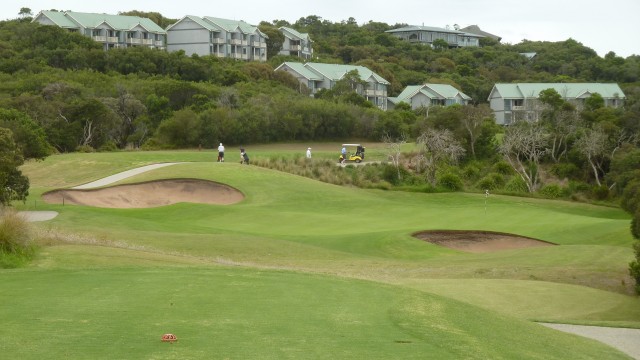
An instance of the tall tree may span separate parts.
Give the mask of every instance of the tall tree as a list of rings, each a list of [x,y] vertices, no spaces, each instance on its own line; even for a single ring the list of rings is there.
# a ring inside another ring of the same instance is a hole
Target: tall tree
[[[118,98],[106,98],[102,99],[103,103],[112,110],[115,115],[119,118],[119,125],[115,127],[112,136],[119,148],[125,148],[129,142],[129,137],[135,133],[138,118],[146,112],[145,106],[122,86],[118,86]]]
[[[24,163],[24,159],[18,147],[13,138],[13,135],[10,129],[0,127],[0,206],[4,205],[8,205],[14,200],[25,200],[28,194],[29,182],[28,178],[21,173],[18,167]]]
[[[462,112],[463,116],[461,118],[462,125],[466,131],[469,145],[472,157],[476,159],[475,145],[480,135],[481,135],[484,121],[488,118],[492,118],[493,113],[489,106],[485,104],[475,106],[473,105],[466,105],[462,107]]]
[[[533,123],[522,121],[511,126],[507,129],[499,147],[499,151],[526,184],[530,193],[537,191],[539,184],[539,174],[538,169],[543,156],[548,153],[548,141],[549,135],[543,127],[538,123]]]
[[[416,142],[420,147],[420,152],[417,157],[417,169],[424,169],[425,174],[428,181],[435,186],[436,182],[436,173],[438,168],[443,165],[454,164],[465,154],[465,150],[455,138],[450,130],[446,129],[429,129],[419,136]]]
[[[267,58],[275,57],[280,51],[284,42],[284,36],[281,31],[277,27],[267,23],[263,22],[258,27],[260,31],[267,35],[266,43],[267,47]]]
[[[33,16],[32,10],[30,8],[26,7],[22,7],[19,12],[19,16],[21,19],[25,19],[30,18]]]

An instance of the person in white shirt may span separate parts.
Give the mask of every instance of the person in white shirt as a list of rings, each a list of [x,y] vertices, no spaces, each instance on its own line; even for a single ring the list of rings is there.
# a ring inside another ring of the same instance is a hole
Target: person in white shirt
[[[306,152],[306,156],[307,158],[311,158],[311,148],[309,147]]]
[[[218,147],[218,162],[224,162],[224,153],[225,149],[222,143],[220,143]]]

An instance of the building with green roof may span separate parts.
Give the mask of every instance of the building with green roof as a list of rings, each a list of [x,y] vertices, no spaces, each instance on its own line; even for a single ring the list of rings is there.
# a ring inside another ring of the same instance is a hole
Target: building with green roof
[[[359,77],[365,84],[358,84],[354,90],[378,107],[384,110],[387,110],[387,88],[390,83],[379,75],[367,68],[362,66],[335,64],[310,63],[285,62],[276,68],[275,71],[284,71],[296,77],[300,83],[308,87],[312,95],[323,89],[331,89],[335,86],[336,82],[344,78],[346,74],[356,70]]]
[[[257,27],[242,21],[224,19],[206,16],[200,17],[188,15],[184,17],[177,22],[167,27],[167,48],[169,52],[182,50],[188,55],[197,54],[203,56],[210,55],[218,57],[250,61],[258,61],[263,62],[267,60],[266,40],[268,36],[261,32]]]
[[[463,47],[480,47],[479,40],[485,36],[457,30],[426,26],[406,26],[400,28],[384,31],[403,40],[413,43],[420,43],[430,45],[432,46],[433,42],[437,40],[444,40],[450,48]]]
[[[58,26],[73,32],[77,32],[90,38],[102,44],[105,50],[114,48],[142,46],[164,50],[166,31],[149,19],[136,16],[131,16],[75,12],[69,11],[41,11],[31,21],[46,25]]]
[[[284,39],[281,50],[278,54],[299,57],[307,60],[311,58],[313,54],[312,43],[308,33],[301,33],[289,27],[280,27],[279,30],[284,35]]]
[[[392,109],[396,105],[402,102],[409,104],[412,109],[425,108],[432,106],[448,106],[456,104],[465,105],[469,103],[472,99],[461,91],[450,85],[446,84],[425,84],[421,85],[416,85],[408,86],[396,97],[388,97],[389,104],[387,108]]]
[[[596,93],[603,97],[606,106],[617,108],[623,106],[626,96],[618,85],[613,83],[516,83],[512,84],[495,84],[489,95],[490,108],[494,111],[497,124],[508,125],[519,120],[537,121],[545,107],[538,101],[539,93],[547,89],[553,89],[567,101],[574,104],[578,109],[582,108],[586,99]]]

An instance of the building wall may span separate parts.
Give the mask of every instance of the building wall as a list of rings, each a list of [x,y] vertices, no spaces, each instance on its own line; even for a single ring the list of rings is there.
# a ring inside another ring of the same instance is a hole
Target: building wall
[[[490,108],[494,111],[496,122],[496,123],[500,125],[504,125],[505,123],[504,108],[505,107],[504,103],[504,99],[501,97],[494,97],[490,99]]]
[[[203,56],[210,54],[210,31],[204,28],[200,25],[189,19],[185,18],[167,31],[167,50],[171,52],[180,50],[184,50],[185,54],[188,55],[197,54]]]
[[[411,100],[411,108],[415,110],[421,107],[427,107],[431,105],[431,99],[426,96],[426,95],[422,93],[418,93],[412,97]]]

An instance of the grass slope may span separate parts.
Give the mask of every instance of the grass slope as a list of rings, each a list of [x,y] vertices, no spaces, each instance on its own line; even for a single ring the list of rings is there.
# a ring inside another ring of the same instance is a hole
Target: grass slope
[[[24,207],[60,211],[56,220],[36,225],[55,245],[45,248],[31,269],[1,272],[7,280],[0,287],[3,303],[10,304],[2,317],[10,320],[1,333],[14,339],[4,348],[17,357],[35,357],[43,351],[67,351],[71,357],[101,357],[91,350],[108,346],[92,318],[110,320],[107,335],[115,337],[124,350],[149,358],[197,358],[209,353],[217,357],[297,358],[301,357],[408,358],[436,354],[438,358],[586,358],[616,358],[619,354],[597,344],[524,322],[519,319],[640,327],[638,298],[619,294],[628,291],[627,263],[631,260],[629,218],[618,209],[564,202],[494,196],[488,199],[476,194],[409,194],[338,187],[266,169],[211,162],[212,152],[185,151],[132,153],[59,155],[22,168],[32,181],[32,195]],[[170,166],[128,179],[122,183],[168,178],[201,178],[226,183],[244,192],[246,200],[231,206],[181,204],[151,209],[111,209],[41,204],[38,196],[48,190],[80,184],[138,166],[165,161],[192,163]],[[472,229],[508,232],[544,239],[564,246],[516,250],[487,254],[469,254],[439,247],[411,238],[410,233],[427,229]],[[57,307],[64,316],[43,321],[28,320],[29,303],[51,298],[49,293],[58,293]],[[193,312],[180,311],[170,321],[166,303],[175,288],[186,295],[180,298]],[[23,347],[26,341],[50,330],[53,323],[64,333],[39,347]],[[174,332],[186,339],[173,348],[159,346],[161,332]],[[233,287],[236,278],[250,277],[245,286]],[[67,348],[73,342],[87,342],[76,350]],[[322,273],[331,277],[303,275],[299,272]],[[218,289],[227,289],[230,293],[218,299]],[[58,277],[62,285],[51,286]]]
[[[94,359],[139,358],[169,359],[230,358],[292,359],[307,358],[415,359],[428,357],[442,359],[474,358],[623,359],[621,354],[597,342],[562,333],[433,295],[363,281],[296,274],[289,272],[218,268],[211,269],[193,268],[149,269],[124,268],[76,271],[61,270],[39,271],[16,271],[4,276],[0,315],[3,319],[1,352],[9,358],[33,359],[50,358],[90,358]],[[160,343],[162,333],[175,333],[180,340],[174,345]]]

